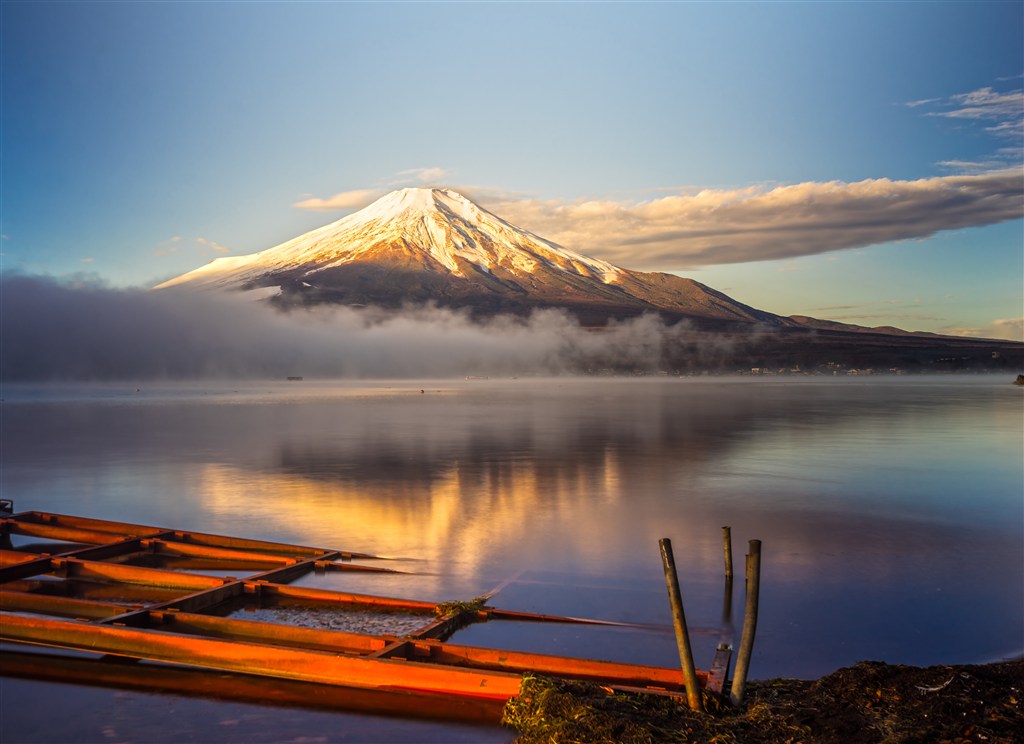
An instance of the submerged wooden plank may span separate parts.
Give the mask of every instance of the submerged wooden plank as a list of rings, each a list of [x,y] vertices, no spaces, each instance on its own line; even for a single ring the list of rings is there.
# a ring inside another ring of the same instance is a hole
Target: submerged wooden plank
[[[49,573],[53,570],[53,559],[73,557],[83,560],[95,560],[100,561],[131,554],[142,549],[142,542],[140,538],[126,538],[116,542],[77,548],[52,555],[43,555],[18,551],[0,551],[10,555],[11,563],[0,559],[0,583],[24,579],[32,576]],[[16,556],[30,556],[32,560],[21,560]]]
[[[227,582],[222,578],[172,571],[96,561],[88,561],[75,558],[56,558],[51,561],[53,572],[70,578],[94,580],[116,581],[122,583],[189,590],[197,590],[217,587]]]
[[[379,689],[417,690],[466,697],[506,700],[518,694],[521,678],[519,674],[391,660],[373,660],[284,647],[179,635],[160,631],[80,623],[0,612],[0,636],[7,640],[120,655],[216,669],[334,685]]]
[[[277,542],[190,531],[172,531],[167,528],[45,512],[33,511],[10,516],[7,520],[19,523],[49,524],[57,526],[117,534],[123,536],[154,537],[159,534],[170,534],[177,540],[194,544],[245,550],[270,552],[303,557],[321,555],[332,552],[338,552],[344,558],[382,559],[372,554],[350,551],[342,551]]]
[[[593,680],[639,687],[657,686],[669,689],[681,689],[684,684],[683,675],[680,669],[539,654],[498,649],[491,649],[425,640],[413,643],[416,655],[441,664],[464,665],[482,669],[522,672],[534,672],[558,677]],[[707,684],[708,672],[697,670],[698,682],[702,685]]]
[[[126,537],[137,537],[137,535],[128,535],[106,531],[93,530],[48,523],[40,523],[11,519],[6,519],[5,523],[11,534],[15,534],[32,537],[37,537],[74,543],[103,544],[119,542]]]
[[[156,627],[173,632],[244,641],[364,656],[385,646],[387,641],[377,636],[341,631],[299,627],[275,623],[211,616],[196,613],[180,612],[150,613],[156,615],[155,620],[162,621],[166,625]]]
[[[36,511],[32,511],[14,515],[8,518],[9,521],[26,524],[39,524],[95,531],[123,536],[148,537],[163,532],[167,532],[165,528],[106,520]]]
[[[293,562],[293,558],[287,556],[202,545],[193,543],[163,539],[149,539],[144,542],[145,546],[158,554],[165,555],[205,558],[236,561],[251,565],[268,567],[287,565]]]
[[[35,560],[39,560],[41,556],[37,554],[13,550],[0,549],[0,567],[14,566]]]
[[[97,619],[110,617],[124,613],[129,608],[123,604],[73,598],[28,592],[10,591],[0,589],[0,611],[30,612],[74,618]]]
[[[437,604],[431,602],[345,592],[256,581],[247,581],[247,591],[265,596],[282,598],[312,603],[364,605],[379,608],[396,609],[432,613]]]
[[[100,621],[106,623],[117,623],[131,625],[145,625],[148,621],[149,612],[168,610],[174,610],[188,612],[198,612],[212,608],[230,600],[236,599],[244,595],[244,584],[238,580],[209,589],[183,596],[173,597],[145,607],[125,612]]]

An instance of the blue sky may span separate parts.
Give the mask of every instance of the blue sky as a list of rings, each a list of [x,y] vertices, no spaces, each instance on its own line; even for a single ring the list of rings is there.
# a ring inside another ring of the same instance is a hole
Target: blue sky
[[[458,188],[508,220],[584,253],[634,269],[676,271],[766,310],[921,330],[1022,338],[1024,250],[1022,178],[1023,3],[468,3],[4,2],[2,6],[2,268],[61,276],[91,271],[115,286],[147,286],[221,256],[257,252],[342,216],[394,187],[438,184]]]

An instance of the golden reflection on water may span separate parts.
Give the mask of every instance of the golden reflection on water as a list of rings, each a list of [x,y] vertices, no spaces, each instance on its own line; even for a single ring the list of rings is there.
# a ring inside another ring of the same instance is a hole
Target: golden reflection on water
[[[447,555],[457,555],[461,572],[476,573],[482,569],[492,551],[506,545],[526,549],[537,541],[537,516],[544,522],[564,520],[575,533],[587,535],[603,530],[597,509],[580,510],[581,497],[600,507],[617,506],[621,496],[621,458],[608,448],[599,460],[544,467],[531,460],[505,461],[482,469],[455,462],[425,478],[396,478],[377,483],[325,479],[288,473],[248,470],[218,462],[201,465],[194,481],[201,507],[224,523],[231,523],[244,509],[245,519],[276,525],[312,545],[436,561]],[[591,539],[574,546],[593,553]]]

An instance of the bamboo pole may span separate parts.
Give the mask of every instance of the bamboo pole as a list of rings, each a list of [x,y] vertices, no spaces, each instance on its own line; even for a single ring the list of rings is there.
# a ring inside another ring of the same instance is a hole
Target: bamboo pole
[[[732,683],[730,699],[733,706],[738,706],[742,704],[756,630],[758,610],[761,546],[761,540],[752,540],[748,542],[750,551],[746,557],[746,598],[742,636]]]
[[[664,537],[659,542],[668,593],[670,601],[681,664],[685,683],[688,703],[691,710],[703,712],[702,696],[698,683],[686,623],[680,589],[670,540]]]
[[[731,536],[731,527],[727,526],[722,526],[723,538],[723,543],[725,563],[725,574],[726,578],[731,580],[733,577],[733,562]]]

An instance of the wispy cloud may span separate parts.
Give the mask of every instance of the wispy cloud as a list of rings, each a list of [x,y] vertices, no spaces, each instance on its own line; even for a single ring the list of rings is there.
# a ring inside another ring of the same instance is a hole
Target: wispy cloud
[[[957,119],[964,119],[991,122],[990,126],[986,127],[987,131],[1010,136],[1020,136],[1024,131],[1024,90],[1017,90],[1006,92],[999,92],[987,86],[970,92],[952,95],[945,101],[936,102],[946,110],[931,111],[926,115]]]
[[[912,108],[923,108],[926,116],[950,119],[963,123],[974,122],[980,124],[985,131],[1002,141],[1011,140],[1013,144],[996,150],[991,156],[981,161],[956,159],[939,162],[941,166],[969,173],[976,173],[1020,164],[1024,159],[1024,150],[1021,146],[1021,140],[1024,135],[1024,89],[997,90],[990,85],[969,92],[956,94],[943,98],[933,98],[907,102],[906,106]],[[1019,80],[1021,76],[999,78],[998,82]]]
[[[80,259],[79,259],[81,263],[91,263],[95,262],[96,259],[93,257],[85,257]]]
[[[883,321],[887,324],[894,324],[912,327],[912,323],[939,321],[943,319],[938,316],[921,313],[858,313],[856,314],[839,314],[831,316],[831,320],[846,321],[856,324],[866,324],[870,321]]]
[[[220,244],[202,237],[196,238],[196,242],[202,245],[206,246],[219,253],[230,253],[231,249]]]
[[[905,105],[910,108],[915,108],[939,102],[943,100],[939,98],[930,98],[928,99],[923,99],[907,102]]]
[[[507,220],[572,249],[634,269],[675,270],[707,265],[793,258],[902,240],[927,238],[941,231],[986,225],[1024,217],[1024,182],[1018,169],[904,181],[873,179],[856,182],[814,182],[777,186],[754,186],[738,189],[705,189],[692,193],[680,193],[640,202],[595,199],[549,200],[510,197],[487,200],[484,205]]]
[[[219,253],[230,253],[231,249],[216,242],[203,237],[192,238],[176,235],[160,243],[161,247],[154,251],[152,255],[159,257],[171,255],[179,252],[184,248],[194,251],[200,251],[205,252],[207,248]]]
[[[943,329],[943,333],[951,335],[970,337],[1004,339],[1024,342],[1024,317],[1019,318],[999,319],[993,320],[989,326],[977,328],[964,328],[952,327]]]
[[[409,168],[401,171],[390,178],[384,180],[379,188],[353,190],[339,192],[331,196],[323,198],[308,194],[300,201],[293,203],[294,207],[309,211],[343,211],[363,208],[368,205],[391,189],[413,186],[426,187],[441,187],[451,175],[450,171],[441,167]]]
[[[417,182],[424,185],[428,184],[437,185],[451,176],[450,172],[447,169],[439,167],[427,167],[402,170],[397,175],[396,183],[406,183],[410,181]]]
[[[340,192],[325,198],[310,197],[293,204],[294,207],[311,211],[335,211],[355,209],[365,207],[384,193],[380,190],[374,189],[366,189]]]

